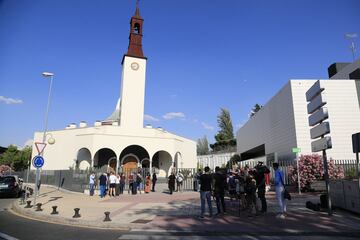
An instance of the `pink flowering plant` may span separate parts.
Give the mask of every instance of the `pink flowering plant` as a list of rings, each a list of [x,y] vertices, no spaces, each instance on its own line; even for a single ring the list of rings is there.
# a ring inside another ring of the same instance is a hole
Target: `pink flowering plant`
[[[10,166],[6,165],[0,165],[0,175],[3,174],[5,174],[11,171],[11,170]]]
[[[311,190],[311,185],[314,181],[318,180],[322,180],[324,177],[324,169],[322,156],[317,154],[310,155],[301,155],[299,159],[299,165],[300,185],[303,190]],[[331,158],[328,164],[329,179],[344,179],[344,169],[340,166],[336,166],[333,160]],[[291,166],[289,170],[290,175],[293,183],[297,183],[298,179],[297,170],[297,166],[293,167]]]

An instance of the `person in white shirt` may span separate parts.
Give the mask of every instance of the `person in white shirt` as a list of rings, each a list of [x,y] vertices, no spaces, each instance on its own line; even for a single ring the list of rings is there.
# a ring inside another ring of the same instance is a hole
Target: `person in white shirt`
[[[117,178],[112,171],[110,174],[109,180],[110,184],[110,189],[109,194],[110,198],[111,196],[115,196],[115,189]]]
[[[120,188],[120,175],[118,174],[116,175],[115,190],[115,195],[118,196],[119,196]]]
[[[184,177],[183,175],[179,170],[176,176],[177,186],[177,190],[178,192],[182,192],[182,188]]]
[[[93,196],[94,195],[95,181],[95,174],[96,173],[92,172],[89,178],[89,190],[90,196]]]

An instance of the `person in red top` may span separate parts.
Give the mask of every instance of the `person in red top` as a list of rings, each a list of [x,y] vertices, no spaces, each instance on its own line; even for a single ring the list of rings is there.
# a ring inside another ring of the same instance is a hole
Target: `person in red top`
[[[265,173],[265,179],[266,191],[267,193],[270,189],[270,173]]]
[[[145,186],[145,190],[144,188],[145,193],[149,193],[151,189],[151,182],[150,173],[148,173],[146,177]]]

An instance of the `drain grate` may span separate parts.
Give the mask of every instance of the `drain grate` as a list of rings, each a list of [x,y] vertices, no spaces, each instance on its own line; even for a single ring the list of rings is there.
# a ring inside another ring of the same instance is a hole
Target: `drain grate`
[[[150,222],[153,220],[142,219],[138,219],[130,223],[136,223],[145,224]]]

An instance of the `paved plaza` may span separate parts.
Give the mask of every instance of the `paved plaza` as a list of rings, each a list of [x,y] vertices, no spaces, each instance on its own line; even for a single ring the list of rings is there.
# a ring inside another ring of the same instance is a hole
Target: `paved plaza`
[[[35,211],[35,207],[31,208],[24,208],[25,205],[20,205],[20,200],[13,203],[13,211],[17,214],[33,219],[75,226],[84,226],[96,228],[109,228],[132,232],[160,232],[164,231],[185,234],[190,233],[213,236],[220,235],[232,235],[237,233],[254,235],[258,234],[282,236],[310,235],[315,236],[360,236],[360,217],[345,211],[336,210],[330,218],[326,212],[315,212],[304,207],[306,201],[318,202],[319,196],[315,194],[293,194],[293,199],[288,202],[288,213],[286,219],[276,219],[277,207],[274,194],[270,191],[267,196],[268,200],[268,213],[258,216],[248,217],[247,212],[238,212],[238,205],[236,201],[227,200],[228,214],[212,217],[207,216],[203,219],[199,219],[200,209],[199,192],[175,192],[172,196],[165,192],[131,195],[126,194],[118,197],[106,197],[102,199],[97,196],[89,196],[84,194],[67,192],[50,187],[42,187],[41,195],[37,198],[37,202],[42,204],[43,211]],[[110,212],[111,222],[103,222],[106,210]],[[81,218],[73,218],[75,208],[80,208]],[[57,205],[59,214],[51,216],[52,208]],[[213,209],[216,214],[216,206],[213,202]]]

